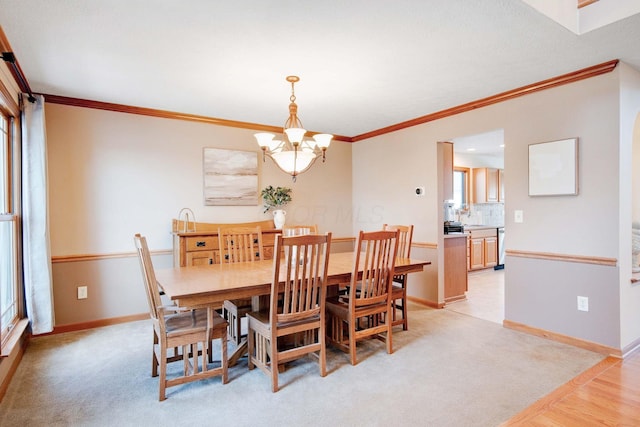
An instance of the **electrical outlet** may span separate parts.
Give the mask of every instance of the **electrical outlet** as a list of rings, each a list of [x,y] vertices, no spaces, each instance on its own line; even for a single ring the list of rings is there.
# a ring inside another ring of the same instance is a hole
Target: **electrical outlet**
[[[589,306],[588,297],[582,296],[577,296],[577,308],[579,311],[583,311],[588,312],[589,310]]]
[[[88,295],[87,286],[78,286],[77,289],[77,298],[78,300],[83,299],[87,299],[88,297]]]
[[[515,210],[514,213],[514,222],[517,223],[523,223],[523,211],[521,210]]]

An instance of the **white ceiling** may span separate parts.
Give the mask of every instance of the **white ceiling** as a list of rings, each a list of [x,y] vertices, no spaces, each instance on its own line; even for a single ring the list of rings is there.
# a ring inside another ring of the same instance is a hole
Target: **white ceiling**
[[[284,125],[291,88],[284,78],[294,73],[302,78],[295,88],[300,117],[308,130],[354,136],[617,58],[640,70],[640,13],[578,36],[521,0],[347,0],[301,1],[288,0],[188,1],[162,0],[0,0],[0,23],[33,90],[37,92],[278,126]]]

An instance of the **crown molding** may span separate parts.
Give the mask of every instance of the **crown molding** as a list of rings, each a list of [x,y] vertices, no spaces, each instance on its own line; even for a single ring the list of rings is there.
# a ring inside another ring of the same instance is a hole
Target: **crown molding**
[[[352,137],[340,135],[334,135],[334,140],[346,142],[356,142],[437,120],[512,99],[540,91],[586,79],[613,71],[620,61],[617,59],[569,73],[464,104],[396,124]],[[50,94],[43,94],[46,102],[58,104],[149,116],[162,118],[184,120],[223,126],[278,133],[282,131],[281,127],[229,120],[198,115],[174,112],[163,110],[96,101]]]
[[[356,142],[433,121],[490,105],[509,100],[547,89],[571,83],[613,71],[619,62],[617,59],[600,64],[555,77],[495,95],[444,110],[376,130],[352,137],[352,141]]]
[[[274,126],[251,123],[217,118],[199,115],[175,112],[164,110],[143,107],[131,106],[121,104],[76,98],[50,94],[43,94],[46,102],[57,104],[80,107],[104,110],[116,112],[144,115],[154,117],[198,122],[215,125],[254,130],[264,132],[282,133],[283,128]],[[338,140],[346,142],[351,142],[351,138],[346,136],[334,135],[333,140]],[[313,135],[320,132],[310,132],[308,134]]]

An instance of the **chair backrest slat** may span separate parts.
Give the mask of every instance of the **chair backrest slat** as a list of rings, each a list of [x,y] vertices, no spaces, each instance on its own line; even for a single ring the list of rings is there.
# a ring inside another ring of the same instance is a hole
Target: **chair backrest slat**
[[[290,237],[276,236],[274,255],[274,274],[271,290],[271,321],[278,323],[289,322],[315,316],[324,311],[324,306],[326,287],[326,280],[331,240],[331,232],[324,235],[307,235]]]
[[[391,288],[391,284],[394,272],[396,255],[398,248],[398,231],[382,231],[366,232],[360,231],[357,246],[360,250],[356,252],[350,290],[349,303],[358,306],[378,303],[387,301]],[[362,276],[360,280],[360,286],[358,286],[358,273],[362,269]]]
[[[147,243],[146,238],[137,233],[134,237],[135,244],[138,254],[141,268],[148,302],[150,311],[150,315],[153,320],[158,321],[163,320],[163,316],[160,316],[158,312],[158,307],[162,306],[162,303],[149,250]]]
[[[264,259],[264,253],[261,228],[257,227],[240,227],[220,228],[218,231],[220,258],[220,263],[251,262]]]
[[[413,230],[414,226],[412,225],[392,225],[384,224],[383,227],[384,230],[393,231],[399,230],[399,244],[398,246],[397,257],[404,258],[410,258],[412,241]]]

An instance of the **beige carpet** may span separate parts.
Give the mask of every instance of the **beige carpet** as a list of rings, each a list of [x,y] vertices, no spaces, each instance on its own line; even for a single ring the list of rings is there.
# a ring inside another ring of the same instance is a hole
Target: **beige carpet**
[[[171,388],[166,401],[157,402],[158,381],[150,377],[151,327],[149,321],[143,321],[33,339],[0,406],[0,426],[161,426],[195,424],[203,425],[332,426],[373,426],[404,425],[439,426],[496,426],[602,359],[598,354],[506,329],[495,323],[445,310],[433,310],[413,305],[410,309],[410,331],[394,333],[394,354],[386,355],[383,343],[373,340],[365,342],[358,348],[359,365],[351,366],[345,353],[329,351],[327,376],[321,379],[314,359],[306,358],[289,366],[281,376],[281,391],[271,394],[269,380],[260,370],[248,371],[245,360],[230,370],[230,382],[223,386],[218,378]]]

